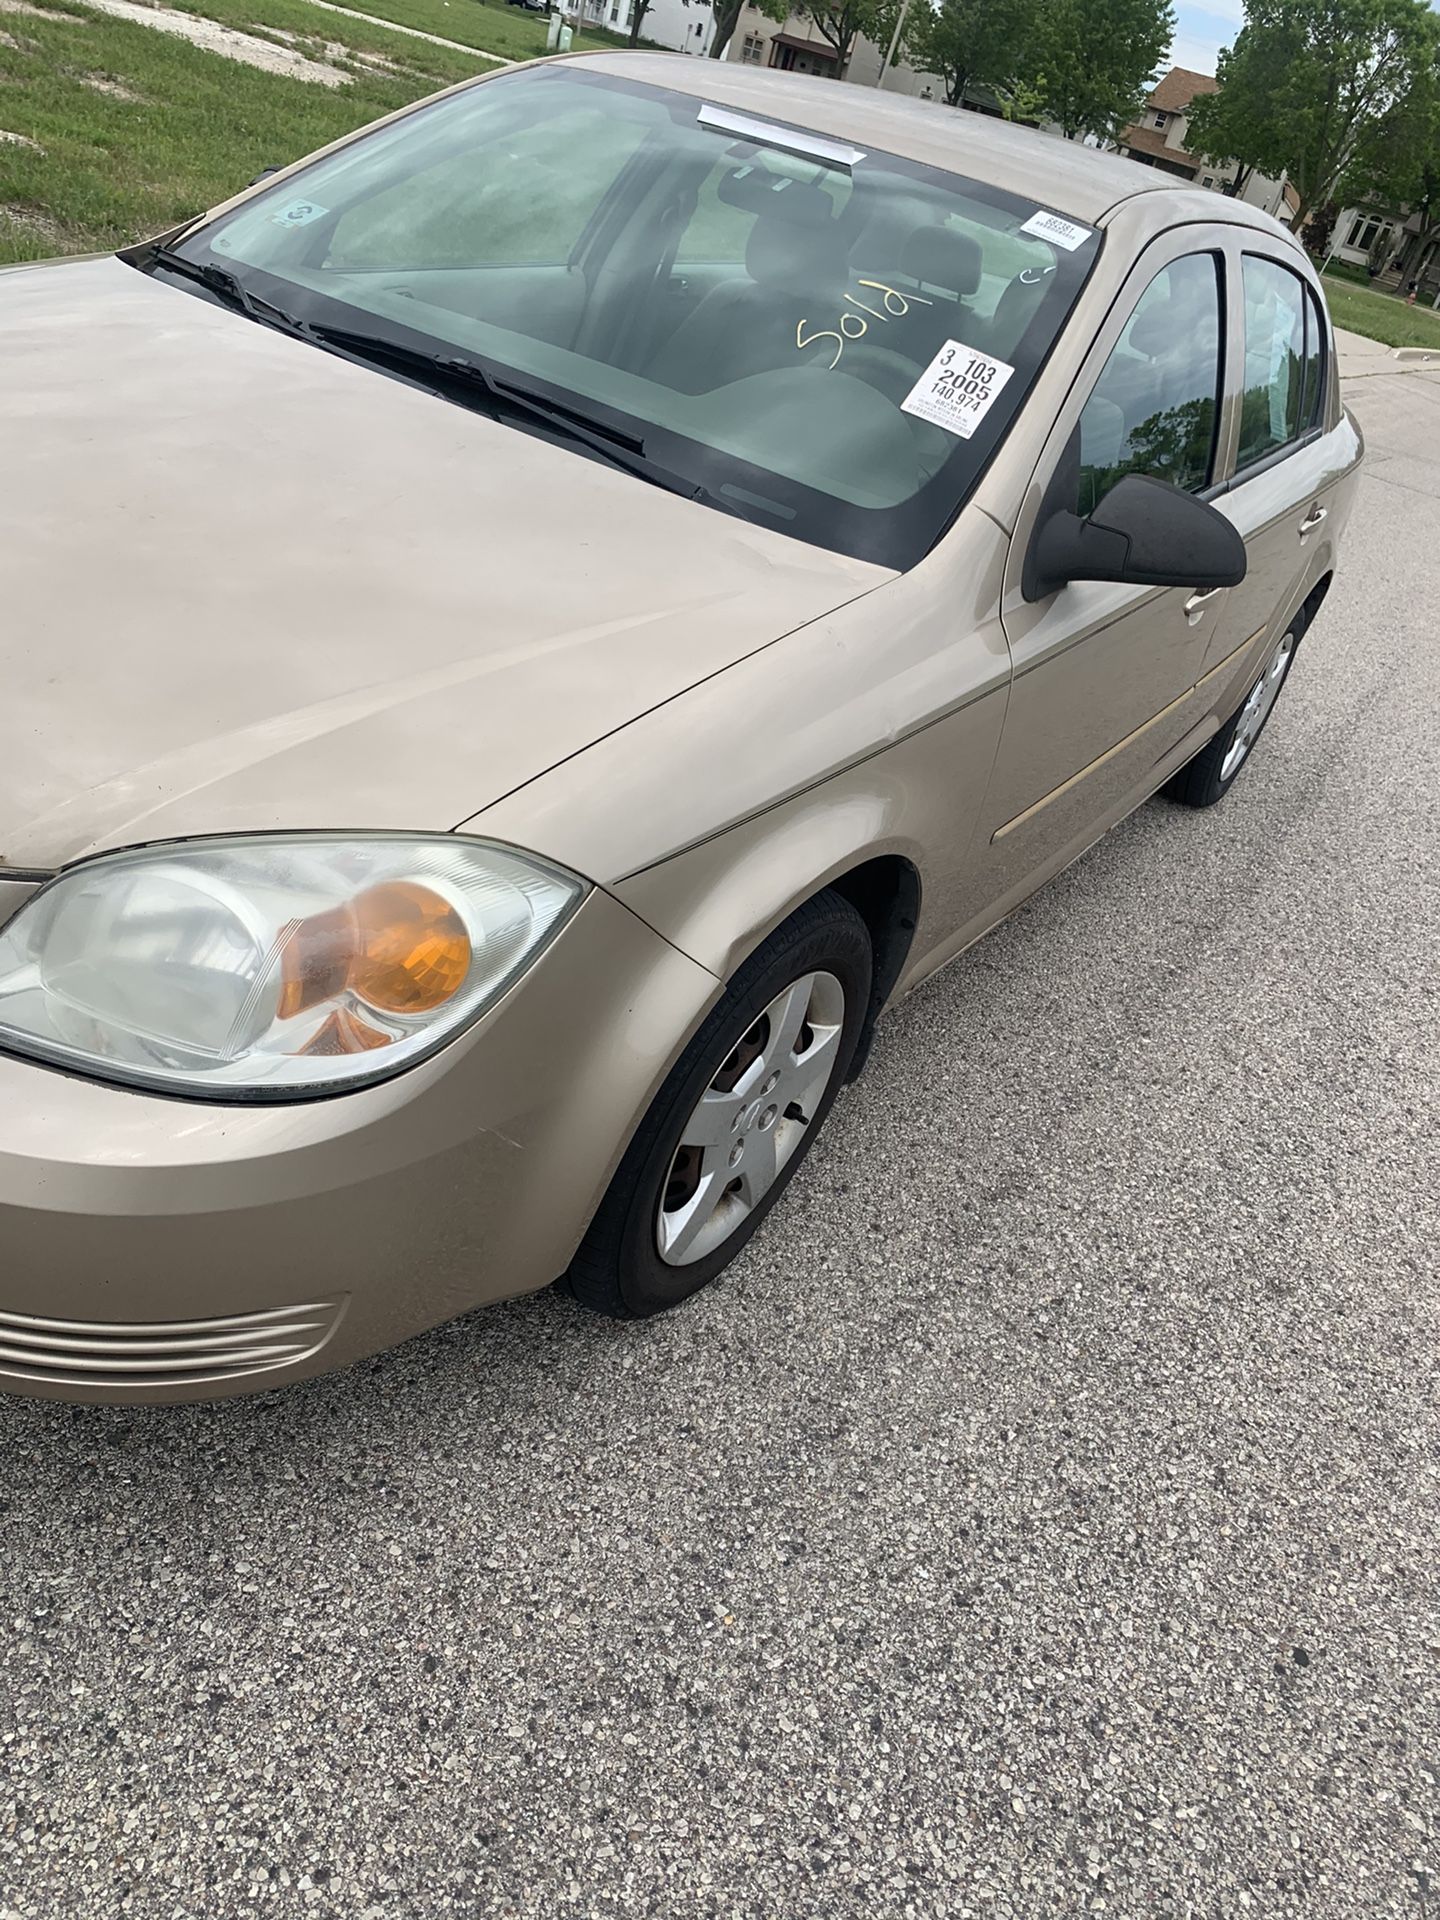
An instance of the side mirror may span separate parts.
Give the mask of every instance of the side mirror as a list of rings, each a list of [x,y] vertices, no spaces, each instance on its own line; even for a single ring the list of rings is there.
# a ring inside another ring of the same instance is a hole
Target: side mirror
[[[1066,510],[1052,511],[1037,527],[1025,564],[1023,590],[1026,601],[1037,601],[1071,581],[1090,580],[1159,587],[1188,587],[1201,592],[1240,584],[1246,574],[1247,558],[1242,536],[1215,508],[1153,476],[1130,474],[1121,479],[1084,521]]]

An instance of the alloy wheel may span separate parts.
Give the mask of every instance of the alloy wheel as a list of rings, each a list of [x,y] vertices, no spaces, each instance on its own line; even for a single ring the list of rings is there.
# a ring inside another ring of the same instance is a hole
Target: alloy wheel
[[[1233,736],[1221,762],[1220,779],[1227,783],[1238,770],[1254,744],[1277,698],[1295,648],[1296,636],[1288,632],[1279,643],[1261,675],[1251,690],[1234,724]]]
[[[730,1237],[758,1206],[800,1146],[835,1072],[845,1014],[845,991],[833,973],[817,971],[799,977],[775,996],[728,1054],[686,1122],[668,1172],[656,1217],[656,1249],[666,1265],[685,1266],[704,1258]]]

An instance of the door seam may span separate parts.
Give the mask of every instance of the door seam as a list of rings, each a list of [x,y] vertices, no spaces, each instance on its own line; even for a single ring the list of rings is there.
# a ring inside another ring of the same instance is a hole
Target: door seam
[[[1186,703],[1210,681],[1230,666],[1266,633],[1272,623],[1267,621],[1188,688],[1164,707],[1046,794],[997,828],[991,836],[991,845],[996,844],[1076,787],[1101,767]]]

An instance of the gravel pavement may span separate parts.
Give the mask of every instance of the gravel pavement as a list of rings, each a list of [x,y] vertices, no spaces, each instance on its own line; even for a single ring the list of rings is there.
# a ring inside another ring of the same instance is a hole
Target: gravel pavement
[[[1037,1916],[1440,1916],[1436,1354],[1440,1085],[1440,375],[1408,372],[1353,385],[1372,448],[1343,573],[1253,764],[1226,805],[1199,816],[1154,803],[886,1022],[868,1077],[844,1098],[802,1181],[727,1282],[663,1324],[599,1324],[551,1294],[473,1317],[348,1374],[259,1401],[160,1411],[0,1402],[0,1914],[34,1920],[223,1920],[256,1912],[363,1920],[656,1915],[668,1920],[1033,1920]]]

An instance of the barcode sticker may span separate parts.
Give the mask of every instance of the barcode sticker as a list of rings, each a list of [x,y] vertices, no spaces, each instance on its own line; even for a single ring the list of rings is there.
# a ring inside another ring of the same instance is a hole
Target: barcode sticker
[[[1052,212],[1041,210],[1031,216],[1018,231],[1047,241],[1068,251],[1073,251],[1091,237],[1093,229],[1075,224]]]
[[[970,439],[1015,369],[958,341],[948,340],[901,403],[901,409],[963,439]]]

